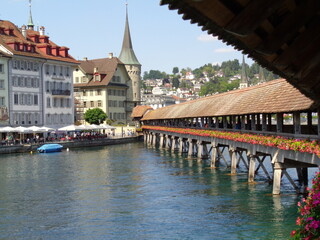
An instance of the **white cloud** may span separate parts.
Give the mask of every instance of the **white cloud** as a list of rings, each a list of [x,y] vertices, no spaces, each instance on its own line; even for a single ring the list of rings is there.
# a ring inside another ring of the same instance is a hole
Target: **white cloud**
[[[235,52],[237,51],[233,48],[217,48],[219,49],[215,49],[214,52],[219,53],[224,53]]]
[[[211,36],[213,35],[202,34],[198,36],[197,39],[198,40],[202,42],[209,42],[218,40],[218,38],[216,37]]]

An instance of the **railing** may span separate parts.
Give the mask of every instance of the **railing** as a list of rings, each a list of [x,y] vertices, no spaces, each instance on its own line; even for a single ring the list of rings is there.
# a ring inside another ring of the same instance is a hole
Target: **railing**
[[[71,92],[70,90],[52,90],[52,95],[59,95],[70,96]]]

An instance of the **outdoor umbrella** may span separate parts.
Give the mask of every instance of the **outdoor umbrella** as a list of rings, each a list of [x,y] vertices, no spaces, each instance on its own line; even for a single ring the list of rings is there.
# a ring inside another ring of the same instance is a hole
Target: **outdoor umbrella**
[[[15,128],[8,126],[0,128],[0,132],[5,133],[11,132],[15,132]]]
[[[75,131],[82,130],[86,130],[84,126],[71,125],[67,125],[69,126],[62,127],[57,130],[60,131]]]

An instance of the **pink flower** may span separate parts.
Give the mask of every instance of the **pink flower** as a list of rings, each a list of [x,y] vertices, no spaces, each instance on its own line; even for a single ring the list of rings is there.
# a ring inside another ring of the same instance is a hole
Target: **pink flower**
[[[320,221],[317,221],[315,220],[313,221],[309,224],[310,228],[314,228],[315,229],[319,228],[320,222]]]

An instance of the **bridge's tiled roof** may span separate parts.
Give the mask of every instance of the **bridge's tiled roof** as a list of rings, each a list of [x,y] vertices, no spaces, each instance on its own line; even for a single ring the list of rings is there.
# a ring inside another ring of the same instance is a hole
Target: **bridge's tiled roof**
[[[199,99],[154,110],[147,113],[142,120],[166,119],[195,117],[218,116],[238,115],[260,113],[267,113],[290,112],[312,109],[314,109],[314,102],[291,85],[284,79],[278,79],[272,81],[251,87],[231,91]]]
[[[133,118],[142,118],[145,113],[150,110],[154,110],[153,109],[151,106],[143,105],[139,105],[134,108],[133,109],[131,116]]]

